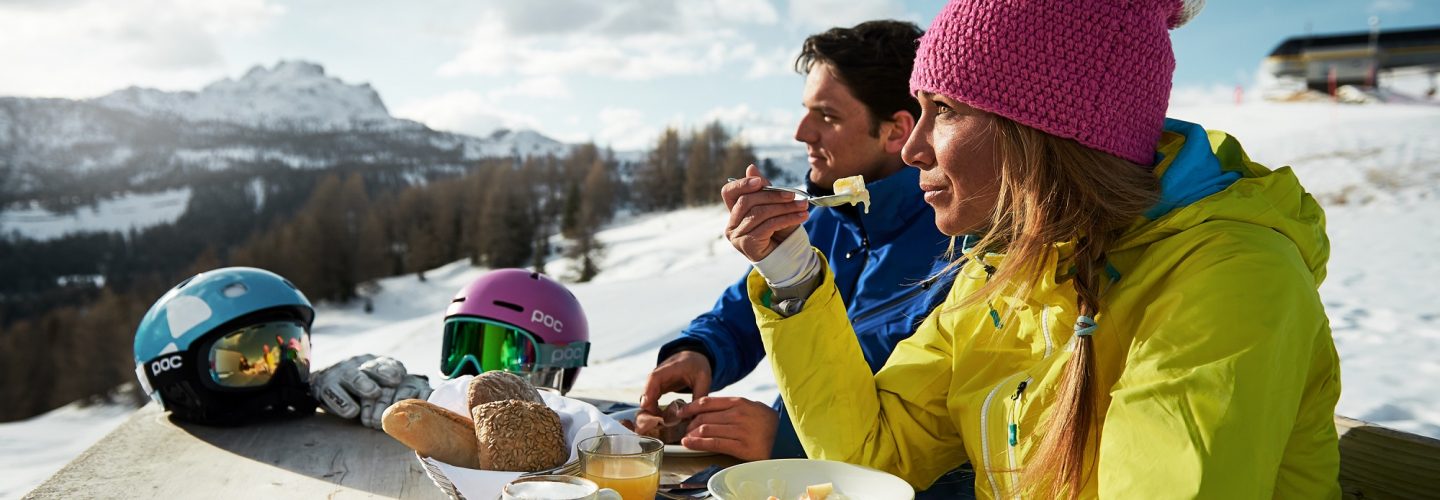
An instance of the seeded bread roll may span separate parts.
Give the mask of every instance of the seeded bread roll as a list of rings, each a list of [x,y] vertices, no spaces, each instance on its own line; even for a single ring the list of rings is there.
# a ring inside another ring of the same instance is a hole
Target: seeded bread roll
[[[564,464],[569,457],[569,451],[558,413],[539,403],[509,399],[481,404],[471,409],[474,422],[474,436],[479,442],[478,456],[480,468],[490,470],[532,472],[554,468]]]
[[[544,404],[537,390],[527,381],[512,373],[500,370],[494,370],[479,374],[470,382],[467,393],[467,407],[473,410],[477,406],[487,403],[512,399]]]
[[[480,467],[478,445],[472,421],[466,417],[434,404],[418,399],[409,399],[397,402],[386,409],[382,417],[382,427],[384,431],[408,447],[418,452],[421,456],[430,457],[455,466],[474,469]]]

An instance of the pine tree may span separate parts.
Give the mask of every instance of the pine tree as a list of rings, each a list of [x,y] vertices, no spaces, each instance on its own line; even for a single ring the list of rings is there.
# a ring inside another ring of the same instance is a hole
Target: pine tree
[[[571,182],[566,190],[566,194],[563,200],[563,206],[561,212],[561,222],[560,224],[561,234],[570,238],[574,238],[581,224],[581,214],[583,202],[580,182]]]
[[[749,165],[756,164],[757,160],[752,148],[743,141],[736,139],[728,144],[724,151],[722,163],[723,177],[730,177],[737,178],[744,177],[746,169]],[[772,173],[762,168],[762,173],[773,182],[778,181]],[[774,171],[773,163],[768,163]]]
[[[709,147],[710,143],[704,132],[697,132],[692,134],[685,162],[684,201],[685,205],[692,206],[704,204],[709,200],[710,188],[716,169],[711,161],[712,157]]]
[[[367,212],[357,239],[355,264],[357,281],[363,282],[394,274],[397,270],[390,264],[392,257],[391,252],[392,242],[388,235],[388,230],[382,207],[377,206]]]
[[[610,165],[603,161],[596,160],[590,166],[585,176],[581,193],[582,200],[578,217],[580,225],[595,228],[612,220],[617,206],[617,179]]]
[[[650,153],[646,162],[640,169],[634,182],[641,196],[640,204],[643,209],[655,211],[675,209],[683,203],[684,176],[681,141],[679,132],[671,126],[662,133],[655,148]]]

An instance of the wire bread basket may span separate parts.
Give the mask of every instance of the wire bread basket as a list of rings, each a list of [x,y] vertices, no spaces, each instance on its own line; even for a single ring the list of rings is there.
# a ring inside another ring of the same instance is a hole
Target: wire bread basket
[[[439,488],[449,497],[456,500],[466,500],[466,498],[440,468],[436,460],[428,457],[423,457],[416,453],[416,457],[424,468],[427,475],[435,485]],[[540,471],[521,474],[520,477],[543,475],[577,475],[580,469],[580,461],[572,460],[565,464],[555,468]],[[475,499],[479,500],[490,500],[488,499]]]

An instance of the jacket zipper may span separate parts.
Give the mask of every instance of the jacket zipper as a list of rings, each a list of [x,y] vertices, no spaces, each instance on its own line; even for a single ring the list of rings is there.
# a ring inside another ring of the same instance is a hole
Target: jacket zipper
[[[1015,386],[1013,394],[1009,396],[1006,427],[1006,448],[1007,460],[1013,484],[1018,484],[1019,480],[1018,464],[1015,452],[1020,437],[1019,420],[1019,413],[1024,403],[1024,393],[1035,380],[1028,375]],[[1021,372],[1007,377],[992,389],[982,406],[981,422],[982,436],[982,450],[984,466],[987,470],[992,470],[989,451],[990,429],[988,422],[990,405],[1001,389],[1010,385],[1014,378],[1025,373]],[[1049,359],[1053,351],[1053,342],[1050,337],[1049,316],[1049,307],[1042,307],[1042,330],[1045,337],[1045,352],[1042,360]],[[993,495],[997,499],[1002,497],[995,475],[987,472]],[[1020,498],[1017,491],[1015,497]]]
[[[914,285],[913,290],[898,298],[887,301],[880,306],[872,309],[852,319],[850,324],[855,325],[880,313],[888,311],[894,305],[908,301],[930,290],[932,286],[942,281],[944,275],[937,275],[926,279]],[[957,268],[964,266],[963,261]]]
[[[1023,395],[1029,384],[1033,381],[1033,377],[1027,377],[1018,384],[1014,393],[1010,398],[1007,431],[1008,442],[1007,451],[1008,465],[1012,479],[1012,486],[1019,483],[1019,473],[1015,453],[1015,449],[1018,444],[1020,431],[1019,426],[1019,412],[1024,402]],[[1015,498],[1020,498],[1019,492],[1015,491]]]
[[[927,288],[922,288],[918,284],[914,290],[899,297],[886,302],[880,306],[872,309],[859,316],[851,320],[852,325],[857,324],[878,314],[887,311],[892,307],[896,305],[910,300],[927,291]]]
[[[1001,389],[1009,386],[1016,377],[1024,375],[1023,371],[1009,376],[993,387],[982,404],[980,426],[981,430],[982,462],[985,470],[978,473],[984,473],[990,484],[993,493],[992,498],[997,499],[1001,498],[1000,488],[994,474],[989,472],[994,470],[991,461],[990,446],[991,431],[989,423],[990,409],[995,397],[999,394]]]
[[[1044,359],[1048,359],[1052,353],[1053,347],[1049,323],[1049,306],[1042,306],[1042,313],[1041,322],[1045,345]]]

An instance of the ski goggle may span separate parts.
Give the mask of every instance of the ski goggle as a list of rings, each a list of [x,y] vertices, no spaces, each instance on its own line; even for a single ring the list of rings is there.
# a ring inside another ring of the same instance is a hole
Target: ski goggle
[[[220,337],[210,345],[208,357],[208,373],[215,384],[228,388],[246,388],[264,386],[275,376],[283,361],[290,360],[298,369],[302,381],[308,379],[310,366],[310,348],[309,335],[302,323],[294,321],[275,321],[248,326]]]
[[[552,368],[576,368],[585,366],[588,358],[589,342],[573,342],[566,344],[546,344],[526,330],[502,322],[476,317],[454,317],[446,320],[441,353],[441,372],[450,378],[468,374],[477,374],[493,370],[502,370],[520,373],[530,373]]]

